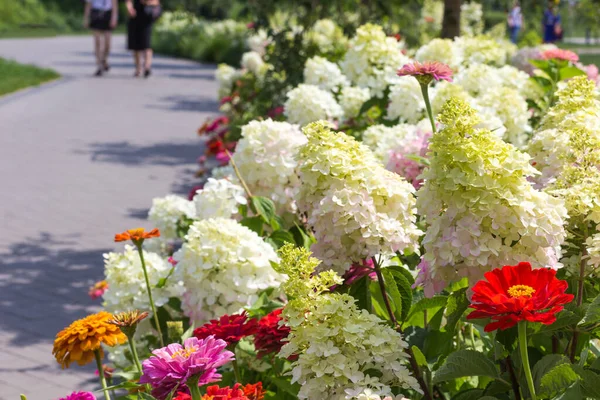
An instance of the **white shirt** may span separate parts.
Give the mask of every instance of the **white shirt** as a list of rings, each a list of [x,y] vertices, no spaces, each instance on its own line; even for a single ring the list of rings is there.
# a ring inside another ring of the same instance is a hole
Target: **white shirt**
[[[91,3],[91,8],[94,9],[105,11],[111,10],[112,8],[112,0],[86,0],[86,2]]]

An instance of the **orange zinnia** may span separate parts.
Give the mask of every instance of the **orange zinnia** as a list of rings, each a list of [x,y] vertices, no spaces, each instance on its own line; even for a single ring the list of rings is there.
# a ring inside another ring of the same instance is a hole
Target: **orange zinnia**
[[[144,228],[134,228],[136,229],[131,229],[121,233],[115,235],[115,242],[119,242],[123,241],[132,240],[136,244],[143,242],[143,240],[151,238],[160,236],[159,229],[155,228],[148,232],[145,232]]]
[[[53,353],[58,363],[64,368],[68,368],[71,363],[75,361],[80,365],[84,365],[90,362],[94,359],[95,352],[99,350],[103,356],[101,344],[112,346],[125,343],[127,339],[118,326],[114,325],[109,322],[113,319],[113,315],[105,311],[101,311],[76,321],[58,333],[54,342]]]

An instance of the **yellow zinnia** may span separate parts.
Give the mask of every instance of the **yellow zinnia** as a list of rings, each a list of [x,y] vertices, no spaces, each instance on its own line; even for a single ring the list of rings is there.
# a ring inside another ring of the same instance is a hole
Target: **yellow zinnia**
[[[53,353],[58,363],[64,368],[68,368],[70,364],[75,361],[80,365],[85,365],[93,360],[95,351],[99,350],[103,354],[101,344],[112,346],[125,343],[127,339],[118,326],[114,325],[109,322],[113,319],[113,315],[104,311],[100,312],[75,321],[70,325],[58,333],[54,342]]]

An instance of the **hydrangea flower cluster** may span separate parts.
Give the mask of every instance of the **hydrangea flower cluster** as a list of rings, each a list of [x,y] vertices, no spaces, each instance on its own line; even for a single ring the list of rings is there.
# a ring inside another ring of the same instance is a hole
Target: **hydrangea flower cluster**
[[[386,119],[390,120],[394,120],[398,119],[402,122],[415,123],[423,118],[425,111],[425,104],[420,85],[417,80],[410,76],[402,76],[396,78],[393,85],[390,88],[389,98],[390,102],[387,108],[387,112]]]
[[[414,156],[425,158],[427,156],[429,141],[432,135],[432,131],[425,129],[420,129],[417,127],[415,134],[410,139],[405,141],[402,145],[392,150],[389,154],[389,158],[385,168],[396,173],[403,177],[412,184],[418,190],[421,186],[423,181],[420,177],[425,168],[425,163],[416,160]]]
[[[583,76],[572,78],[565,87],[556,91],[557,103],[548,112],[540,124],[540,131],[535,134],[529,146],[536,168],[542,172],[538,185],[545,186],[547,191],[564,199],[571,219],[575,223],[582,219],[588,219],[600,224],[600,200],[598,196],[600,190],[600,104],[594,82]]]
[[[341,87],[349,86],[349,81],[342,73],[338,65],[322,57],[316,56],[306,61],[303,73],[304,75],[304,83],[317,86],[321,89],[334,92],[338,92]]]
[[[329,91],[325,91],[314,85],[301,84],[286,94],[287,99],[284,105],[284,113],[290,123],[303,126],[311,122],[322,120],[327,120],[332,121],[339,120],[343,115],[343,110]]]
[[[483,31],[483,9],[481,3],[474,1],[464,2],[461,6],[460,21],[461,35],[471,36],[480,35]]]
[[[431,61],[437,61],[447,65],[454,70],[458,70],[462,62],[462,55],[457,47],[451,39],[445,39],[435,38],[419,48],[415,54],[415,59],[420,62]]]
[[[297,125],[293,125],[286,122],[278,122],[268,119],[264,121],[252,121],[241,129],[242,138],[238,143],[233,159],[238,168],[242,178],[248,186],[253,195],[268,197],[283,210],[294,211],[295,206],[294,198],[300,184],[297,175],[297,162],[296,157],[300,147],[306,143],[306,138],[302,133]]]
[[[219,179],[209,178],[203,189],[198,190],[193,198],[193,202],[195,206],[197,219],[220,218],[230,218],[238,212],[238,205],[247,203],[246,195],[242,187],[233,183],[226,179]]]
[[[268,67],[263,60],[261,54],[255,51],[245,52],[242,56],[241,63],[242,68],[247,70],[257,77],[262,77],[266,71]]]
[[[292,364],[292,382],[300,383],[299,399],[325,398],[335,400],[355,398],[368,389],[372,393],[381,396],[391,395],[391,387],[411,388],[419,391],[417,381],[410,374],[406,366],[407,356],[404,350],[408,346],[400,334],[374,315],[357,307],[352,295],[328,293],[327,288],[334,284],[340,284],[343,280],[331,270],[314,276],[319,260],[311,257],[308,250],[294,247],[288,244],[280,250],[281,258],[280,271],[288,274],[289,279],[281,285],[287,296],[292,299],[284,308],[283,317],[291,329],[289,340],[281,349],[279,357],[299,356]],[[349,396],[348,389],[355,394]]]
[[[370,24],[365,24],[357,29],[355,37],[351,39],[349,48],[340,64],[342,71],[351,81],[353,85],[371,89],[372,94],[377,97],[382,97],[385,90],[391,81],[395,79],[396,70],[408,62],[409,58],[402,54],[401,44],[394,37],[387,37],[381,26]]]
[[[120,253],[113,252],[104,254],[105,273],[108,289],[103,293],[104,307],[111,312],[128,311],[134,309],[147,310],[151,309],[149,302],[141,262],[137,251],[132,245],[125,245],[124,252]],[[158,308],[167,303],[169,298],[179,296],[184,292],[181,283],[174,279],[168,279],[166,285],[161,288],[155,287],[160,280],[167,277],[173,268],[165,259],[155,253],[144,251],[144,258],[155,304]]]
[[[371,125],[363,132],[362,143],[370,148],[379,161],[386,165],[389,160],[393,150],[401,148],[408,142],[412,141],[416,134],[417,128],[415,125],[401,124],[389,127],[381,124],[379,125]]]
[[[489,90],[478,100],[477,105],[482,108],[487,109],[488,114],[497,116],[506,130],[503,136],[509,142],[518,147],[522,147],[526,142],[529,136],[528,134],[531,130],[529,123],[529,119],[530,115],[527,102],[519,93],[517,90],[507,87],[503,87],[492,90]]]
[[[173,255],[174,259],[178,261],[174,275],[178,280],[182,281],[185,288],[182,305],[183,311],[197,326],[224,314],[232,314],[240,312],[244,307],[249,306],[255,302],[259,292],[265,289],[279,286],[282,277],[272,269],[271,262],[277,262],[278,258],[273,248],[254,232],[234,220],[222,218],[213,218],[205,220],[197,221],[190,226],[184,245]]]
[[[506,64],[510,58],[516,51],[517,47],[508,41],[500,42],[490,37],[480,35],[471,37],[467,36],[463,36],[455,38],[455,44],[463,55],[463,65],[480,64],[487,64],[500,67]]]
[[[177,238],[177,225],[181,218],[194,218],[196,211],[194,203],[182,197],[175,195],[169,195],[162,198],[154,198],[148,214],[148,218],[161,233],[161,239],[173,239]]]
[[[425,252],[420,268],[419,282],[423,282],[428,296],[446,284],[466,276],[473,283],[481,278],[485,272],[503,265],[517,264],[520,260],[529,260],[535,268],[544,267],[559,268],[560,247],[565,238],[564,222],[567,216],[563,201],[533,188],[526,178],[538,173],[529,163],[529,156],[503,141],[488,130],[475,128],[479,121],[474,110],[464,102],[452,98],[444,108],[439,118],[445,128],[430,139],[430,168],[423,173],[425,183],[418,192],[417,207],[427,226],[427,232],[422,242]]]
[[[345,47],[347,44],[348,40],[343,33],[343,31],[332,19],[322,19],[315,22],[315,23],[306,33],[303,38],[303,45],[305,46],[315,45],[318,49],[320,54],[325,54],[334,52],[336,48]]]
[[[267,32],[263,29],[260,29],[253,35],[247,38],[247,44],[251,51],[258,53],[261,57],[265,55],[266,47],[270,44],[271,40],[268,36]]]
[[[318,122],[305,127],[303,131],[309,140],[300,150],[300,177],[301,185],[298,200],[299,210],[307,214],[309,224],[314,230],[317,243],[312,246],[312,250],[326,265],[341,273],[348,269],[352,263],[383,253],[418,249],[417,238],[421,233],[416,226],[414,188],[401,177],[385,169],[369,149],[346,134],[333,132],[326,123]]]
[[[597,233],[586,239],[588,260],[587,261],[587,266],[593,269],[596,269],[600,267],[600,233]]]
[[[226,64],[219,64],[217,69],[215,73],[215,78],[219,84],[219,88],[218,93],[221,98],[228,95],[233,87],[235,80],[239,78],[240,74],[238,70]]]
[[[345,119],[351,119],[357,117],[360,111],[363,104],[371,98],[370,90],[368,88],[364,88],[351,86],[347,86],[342,88],[339,96],[339,103],[343,110]]]

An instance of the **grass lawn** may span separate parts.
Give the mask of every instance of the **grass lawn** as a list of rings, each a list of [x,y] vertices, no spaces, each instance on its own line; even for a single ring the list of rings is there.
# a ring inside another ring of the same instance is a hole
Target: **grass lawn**
[[[42,83],[57,79],[60,75],[56,72],[52,70],[39,68],[31,65],[24,65],[13,61],[0,58],[0,96],[9,93],[28,87],[40,85]]]

